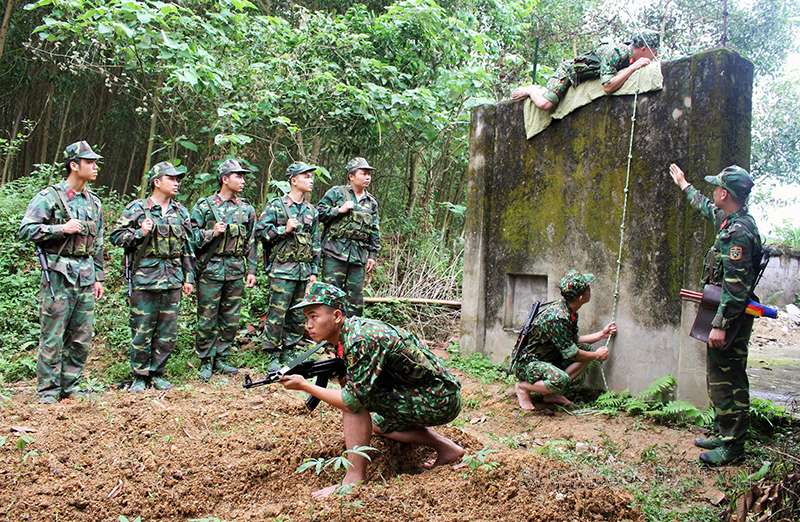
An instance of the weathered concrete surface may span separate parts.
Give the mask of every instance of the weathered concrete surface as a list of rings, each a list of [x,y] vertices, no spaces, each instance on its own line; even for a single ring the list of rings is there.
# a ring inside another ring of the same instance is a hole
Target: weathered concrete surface
[[[525,313],[534,299],[558,299],[558,280],[569,267],[596,273],[592,301],[580,311],[581,332],[594,331],[610,320],[633,96],[605,97],[556,122],[531,140],[525,140],[522,103],[507,102],[479,107],[473,111],[463,301],[463,349],[486,353],[498,362],[508,356]],[[707,190],[701,176],[715,173],[731,163],[749,167],[752,65],[731,51],[716,50],[663,64],[664,90],[638,97],[627,226],[618,315],[619,334],[605,371],[611,387],[636,392],[664,373],[673,373],[679,379],[679,396],[702,404],[705,398],[703,347],[689,339],[678,292],[681,287],[698,289],[704,254],[713,239],[713,232],[688,205],[667,174],[672,161],[684,167],[690,181]]]
[[[775,305],[784,306],[794,302],[797,295],[800,295],[800,252],[784,249],[785,250],[772,257],[756,290],[756,294],[765,302]]]

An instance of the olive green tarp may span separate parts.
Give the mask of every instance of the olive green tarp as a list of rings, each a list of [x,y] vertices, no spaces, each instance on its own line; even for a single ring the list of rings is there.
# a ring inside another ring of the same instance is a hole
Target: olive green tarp
[[[569,88],[564,98],[553,112],[544,111],[536,107],[528,97],[524,103],[524,117],[526,136],[529,139],[541,132],[550,125],[553,119],[561,119],[577,109],[606,94],[599,80],[590,80]],[[623,85],[620,89],[610,95],[629,95],[663,89],[663,77],[661,71],[660,62],[655,62],[634,72]]]

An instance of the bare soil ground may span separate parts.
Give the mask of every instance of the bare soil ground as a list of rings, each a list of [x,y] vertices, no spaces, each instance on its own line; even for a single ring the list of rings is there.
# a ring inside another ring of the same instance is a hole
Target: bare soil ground
[[[551,418],[519,411],[505,384],[482,384],[463,375],[465,407],[460,418],[441,430],[461,443],[473,457],[486,446],[495,450],[472,462],[488,464],[474,469],[464,464],[420,472],[419,465],[429,456],[423,451],[373,438],[373,445],[380,451],[371,467],[371,481],[346,496],[314,502],[309,493],[341,479],[341,472],[295,473],[305,458],[333,457],[344,451],[339,414],[323,404],[312,414],[305,413],[301,396],[276,386],[246,391],[241,388],[241,378],[187,385],[165,393],[152,391],[137,395],[111,390],[97,396],[47,406],[36,403],[31,388],[21,390],[0,408],[0,435],[6,439],[0,448],[0,518],[7,520],[116,520],[120,514],[146,521],[217,517],[223,520],[499,520],[565,521],[580,520],[645,520],[643,510],[635,505],[630,486],[646,488],[655,481],[678,487],[687,510],[719,495],[714,485],[717,474],[736,470],[706,471],[694,464],[698,451],[692,447],[690,432],[661,427],[628,417],[576,416],[562,412]]]

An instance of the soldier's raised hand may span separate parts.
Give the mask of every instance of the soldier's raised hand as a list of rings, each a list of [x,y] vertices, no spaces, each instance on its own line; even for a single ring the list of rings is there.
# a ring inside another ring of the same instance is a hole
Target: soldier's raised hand
[[[184,296],[188,296],[193,292],[194,288],[193,284],[186,281],[183,285],[182,289]]]
[[[81,221],[73,218],[66,222],[63,226],[63,233],[69,235],[81,232],[82,230],[82,225]]]
[[[354,208],[354,204],[352,200],[347,200],[344,204],[340,206],[338,210],[340,214],[346,213],[352,209]]]
[[[222,222],[216,222],[213,228],[213,229],[212,233],[213,237],[217,237],[223,233],[225,232],[226,227],[226,223]]]
[[[633,64],[635,69],[640,69],[650,64],[651,63],[651,59],[646,57],[640,57]]]
[[[671,176],[675,184],[683,190],[690,184],[686,181],[684,173],[677,165],[673,163],[669,166]]]
[[[598,349],[598,350],[594,352],[597,359],[597,360],[604,361],[608,359],[608,356],[609,352],[607,347],[602,347]]]
[[[291,218],[287,220],[286,229],[286,233],[290,233],[296,229],[298,225],[298,221],[295,218]]]
[[[142,221],[140,228],[144,236],[147,236],[152,230],[154,226],[154,223],[152,219],[146,218]]]

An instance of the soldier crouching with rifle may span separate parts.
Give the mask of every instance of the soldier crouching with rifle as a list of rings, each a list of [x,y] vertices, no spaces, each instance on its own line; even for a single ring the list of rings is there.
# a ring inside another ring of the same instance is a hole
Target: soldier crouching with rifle
[[[514,387],[521,409],[529,411],[535,409],[530,394],[541,396],[543,402],[567,406],[572,404],[562,393],[569,383],[580,375],[591,360],[605,361],[608,356],[608,349],[604,346],[592,352],[590,345],[615,334],[617,330],[614,322],[608,324],[600,331],[578,337],[578,310],[591,299],[590,283],[595,279],[593,275],[570,271],[560,280],[559,287],[563,300],[546,304],[533,318],[530,326],[523,329],[524,338],[512,355],[511,370],[519,381]]]
[[[329,389],[312,384],[300,375],[288,375],[279,380],[287,389],[303,391],[341,410],[345,443],[348,449],[368,444],[372,433],[401,442],[433,448],[438,456],[425,464],[426,468],[452,463],[462,458],[464,450],[453,441],[433,431],[428,427],[446,424],[457,417],[461,408],[460,382],[446,370],[441,360],[435,356],[412,334],[404,330],[379,321],[345,315],[346,293],[335,286],[323,283],[312,283],[303,301],[294,307],[304,310],[307,332],[315,342],[326,342],[335,347],[337,356],[344,360],[346,374],[339,389]],[[342,484],[353,484],[365,480],[367,460],[360,455],[350,454],[348,468]],[[332,494],[340,486],[334,485],[314,492],[313,496],[319,498]]]

